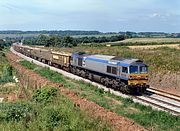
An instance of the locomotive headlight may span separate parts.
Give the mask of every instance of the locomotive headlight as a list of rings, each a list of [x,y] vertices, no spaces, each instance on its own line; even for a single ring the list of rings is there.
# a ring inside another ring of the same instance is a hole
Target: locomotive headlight
[[[134,77],[131,75],[129,75],[130,80],[132,78]]]
[[[148,75],[145,75],[145,79],[148,80]]]
[[[129,79],[132,80],[134,78],[133,75],[129,75]]]

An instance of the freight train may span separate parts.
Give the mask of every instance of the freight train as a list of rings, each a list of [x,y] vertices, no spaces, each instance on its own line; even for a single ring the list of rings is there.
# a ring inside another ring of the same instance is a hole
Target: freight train
[[[32,58],[49,65],[58,67],[59,68],[77,75],[100,83],[110,88],[126,93],[140,93],[145,92],[148,87],[149,87],[148,82],[148,67],[142,60],[136,59],[127,59],[114,56],[102,55],[98,55],[87,54],[83,52],[68,53],[62,52],[55,52],[55,51],[38,48],[33,48],[28,46],[16,45],[13,45],[14,50],[20,53]]]

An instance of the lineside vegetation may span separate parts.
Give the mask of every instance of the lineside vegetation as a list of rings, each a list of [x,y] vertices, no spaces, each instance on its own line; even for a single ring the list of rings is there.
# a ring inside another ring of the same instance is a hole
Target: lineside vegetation
[[[52,71],[47,68],[43,68],[39,67],[34,64],[27,61],[21,61],[20,64],[30,69],[52,81],[55,82],[63,83],[65,88],[68,88],[72,90],[79,96],[87,99],[94,102],[99,105],[116,113],[134,120],[134,121],[148,129],[153,130],[177,130],[179,129],[180,117],[178,116],[174,116],[168,113],[161,111],[153,110],[151,107],[142,105],[137,103],[135,103],[130,99],[121,98],[121,97],[113,95],[108,92],[104,92],[104,90],[98,88],[90,84],[86,83],[82,81],[77,81],[67,78],[60,74],[56,72]]]
[[[1,103],[0,106],[0,129],[3,130],[28,130],[32,131],[39,130],[50,130],[48,131],[57,130],[68,130],[66,131],[73,130],[73,131],[80,130],[87,130],[91,131],[96,130],[110,131],[111,127],[106,123],[104,123],[97,118],[92,118],[87,116],[87,114],[79,109],[79,107],[75,107],[73,103],[67,98],[61,94],[59,92],[57,89],[52,87],[47,86],[40,89],[34,91],[32,99],[28,101],[21,101],[13,103]]]

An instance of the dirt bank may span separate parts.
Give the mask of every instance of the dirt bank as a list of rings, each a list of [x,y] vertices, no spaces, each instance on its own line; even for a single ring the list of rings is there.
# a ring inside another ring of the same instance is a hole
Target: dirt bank
[[[180,95],[180,72],[178,73],[174,73],[166,71],[152,71],[154,72],[150,72],[150,85],[155,88],[163,90],[169,92]]]

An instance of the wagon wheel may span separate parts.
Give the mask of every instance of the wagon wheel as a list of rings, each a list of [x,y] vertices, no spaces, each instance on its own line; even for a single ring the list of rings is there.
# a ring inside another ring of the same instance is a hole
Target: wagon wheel
[[[105,81],[105,78],[101,78],[100,81],[103,85]]]
[[[109,79],[107,78],[105,78],[104,83],[105,86],[109,87]]]
[[[117,89],[118,82],[115,80],[113,80],[112,83],[112,87],[113,89]]]

